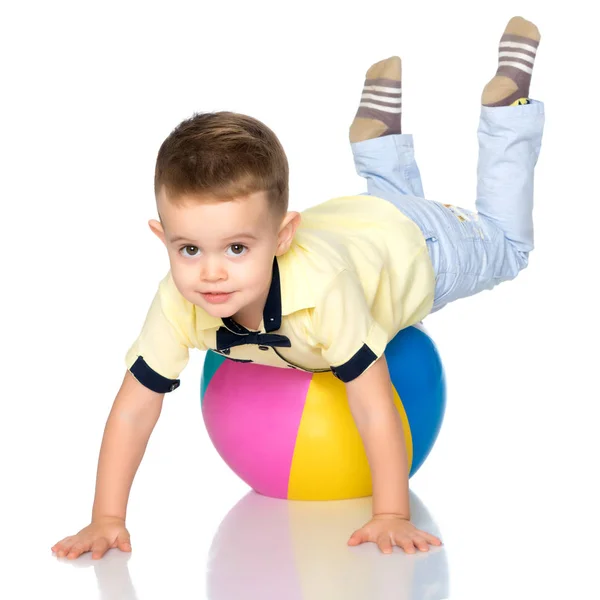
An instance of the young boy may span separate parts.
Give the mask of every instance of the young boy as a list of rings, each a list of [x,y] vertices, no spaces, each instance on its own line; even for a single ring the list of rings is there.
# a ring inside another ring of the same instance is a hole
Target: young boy
[[[141,332],[126,355],[126,373],[107,422],[100,453],[91,525],[51,547],[58,555],[75,558],[86,551],[98,559],[111,547],[131,551],[125,520],[129,489],[161,410],[164,394],[177,388],[191,348],[212,349],[231,359],[313,371],[330,371],[345,383],[348,400],[368,457],[373,483],[373,518],[350,536],[349,545],[371,541],[388,554],[395,543],[409,553],[442,544],[438,538],[414,527],[410,521],[407,461],[402,429],[394,405],[384,349],[396,333],[458,298],[466,297],[510,279],[527,266],[529,252],[533,249],[533,177],[541,142],[544,119],[544,104],[528,99],[530,79],[540,35],[534,24],[516,16],[509,22],[501,39],[497,75],[484,87],[478,136],[480,147],[476,212],[424,199],[410,135],[401,134],[401,62],[397,56],[377,63],[368,70],[359,109],[349,131],[357,172],[367,179],[368,194],[333,199],[300,213],[288,211],[288,165],[284,151],[272,130],[248,116],[225,112],[197,115],[179,125],[162,144],[156,161],[155,190],[160,221],[151,220],[149,226],[167,247],[171,269],[160,283]]]

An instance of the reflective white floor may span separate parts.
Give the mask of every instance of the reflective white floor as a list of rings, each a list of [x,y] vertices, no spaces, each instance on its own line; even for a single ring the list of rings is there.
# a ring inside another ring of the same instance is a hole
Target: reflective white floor
[[[436,549],[430,553],[414,557],[398,554],[387,557],[382,556],[371,547],[346,548],[342,542],[354,523],[367,519],[370,508],[369,499],[343,502],[317,503],[288,502],[266,498],[250,492],[238,502],[221,523],[212,541],[206,563],[194,565],[192,558],[197,557],[191,544],[184,552],[189,556],[175,563],[168,559],[160,567],[152,559],[152,550],[148,549],[128,555],[112,549],[104,559],[92,561],[89,554],[75,561],[56,559],[61,563],[70,563],[74,569],[87,569],[87,589],[98,587],[98,598],[105,600],[147,598],[148,584],[159,577],[158,586],[168,586],[167,580],[174,576],[178,580],[174,587],[189,596],[219,600],[246,598],[250,600],[291,599],[331,600],[336,598],[354,600],[369,598],[386,599],[439,599],[448,597],[448,567],[445,549]],[[424,505],[413,494],[412,505],[416,522],[434,532],[438,531]],[[144,571],[148,569],[142,582],[134,573]],[[64,572],[62,577],[69,580],[69,572]],[[160,597],[156,589],[150,597]],[[182,589],[184,581],[190,587]]]

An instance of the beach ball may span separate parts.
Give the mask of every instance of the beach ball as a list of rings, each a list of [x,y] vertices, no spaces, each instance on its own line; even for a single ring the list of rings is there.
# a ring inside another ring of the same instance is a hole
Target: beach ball
[[[237,362],[209,350],[206,354],[201,381],[201,408],[207,432],[215,448],[226,464],[257,493],[270,497],[293,500],[336,500],[365,497],[372,494],[370,471],[363,445],[348,404],[344,384],[330,372],[314,373],[250,363]],[[438,350],[421,324],[402,329],[388,344],[385,353],[393,388],[394,402],[402,423],[411,477],[417,472],[432,449],[442,423],[446,402],[445,376]]]

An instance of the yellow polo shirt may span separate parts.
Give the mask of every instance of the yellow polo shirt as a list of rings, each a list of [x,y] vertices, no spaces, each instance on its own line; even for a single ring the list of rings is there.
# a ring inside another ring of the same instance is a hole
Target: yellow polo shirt
[[[230,318],[213,317],[200,307],[189,302],[177,290],[170,272],[161,280],[139,335],[126,354],[126,366],[143,385],[158,392],[165,393],[176,389],[180,382],[178,378],[188,361],[190,348],[212,349],[229,359],[313,372],[330,371],[344,383],[353,380],[372,365],[383,353],[387,344],[399,330],[419,322],[430,312],[434,300],[435,276],[424,237],[417,225],[388,201],[373,196],[359,195],[332,199],[302,212],[302,219],[288,253],[274,259],[271,285],[259,330],[250,331]]]

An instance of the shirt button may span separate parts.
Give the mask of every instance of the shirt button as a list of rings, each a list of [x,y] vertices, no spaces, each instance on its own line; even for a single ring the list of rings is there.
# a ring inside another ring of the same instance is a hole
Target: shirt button
[[[263,345],[259,346],[259,348],[260,350],[265,351],[269,350],[269,347],[267,346],[261,346]]]

